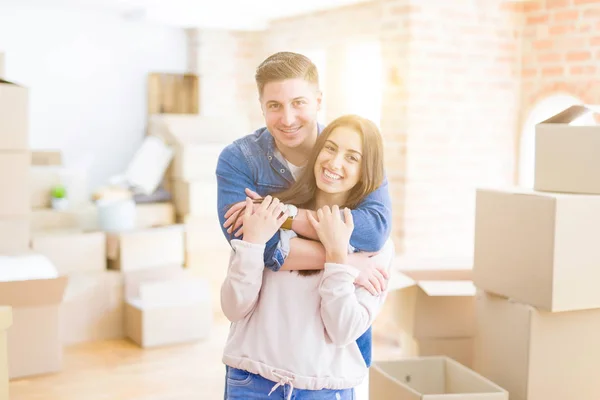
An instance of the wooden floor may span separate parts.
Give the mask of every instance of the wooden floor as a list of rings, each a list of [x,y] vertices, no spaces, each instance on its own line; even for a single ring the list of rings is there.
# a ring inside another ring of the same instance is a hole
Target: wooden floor
[[[210,339],[199,343],[152,349],[142,349],[127,340],[106,341],[73,346],[66,348],[64,356],[64,367],[62,372],[33,378],[16,380],[10,383],[10,400],[210,400],[223,398],[224,374],[225,370],[221,360],[222,350],[228,333],[228,324],[220,319],[215,325]],[[376,344],[374,348],[374,359],[392,358],[396,356],[398,349]],[[368,381],[357,390],[357,400],[368,400],[367,392]]]

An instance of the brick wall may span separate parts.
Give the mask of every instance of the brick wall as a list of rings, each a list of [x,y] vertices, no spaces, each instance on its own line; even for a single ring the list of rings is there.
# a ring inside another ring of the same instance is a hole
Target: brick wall
[[[600,71],[600,0],[547,0],[538,2],[525,4],[520,8],[523,15],[522,42],[522,84],[520,121],[523,123],[532,109],[538,101],[557,93],[569,94],[578,98],[587,103],[600,103],[600,82],[598,78]]]
[[[502,1],[456,2],[446,6],[434,0],[380,0],[332,10],[274,21],[266,32],[201,32],[200,71],[204,78],[204,100],[216,95],[219,106],[212,105],[212,111],[231,102],[247,113],[256,127],[263,123],[256,99],[256,90],[253,80],[254,70],[260,61],[275,51],[322,48],[327,51],[327,80],[323,89],[327,102],[327,121],[344,112],[343,72],[345,67],[345,45],[364,39],[381,41],[384,83],[381,128],[386,145],[385,161],[394,204],[394,239],[400,252],[425,255],[471,255],[474,208],[474,188],[481,185],[503,185],[512,182],[518,97],[518,51],[513,8],[502,7]],[[236,63],[237,68],[222,66],[223,62]]]

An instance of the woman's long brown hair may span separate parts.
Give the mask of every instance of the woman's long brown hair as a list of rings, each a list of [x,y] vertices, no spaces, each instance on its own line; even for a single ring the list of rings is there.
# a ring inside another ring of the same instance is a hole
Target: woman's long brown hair
[[[306,166],[301,175],[289,189],[278,193],[270,193],[271,197],[278,198],[282,203],[295,205],[299,208],[314,209],[314,201],[317,189],[314,167],[317,159],[331,133],[338,127],[346,127],[352,129],[360,134],[362,139],[362,157],[360,175],[358,182],[350,191],[344,204],[339,204],[340,208],[347,207],[354,210],[365,198],[382,184],[384,176],[384,159],[382,138],[378,128],[371,120],[355,115],[346,115],[336,119],[327,125],[318,137],[307,161]],[[313,275],[321,270],[299,270],[299,275]],[[237,222],[237,218],[243,216],[244,208],[238,214],[232,226]],[[260,204],[261,199],[253,201]],[[234,234],[232,230],[232,239]]]

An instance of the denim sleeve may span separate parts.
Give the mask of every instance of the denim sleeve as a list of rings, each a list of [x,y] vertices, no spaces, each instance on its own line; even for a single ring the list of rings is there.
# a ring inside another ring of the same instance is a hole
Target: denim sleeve
[[[381,186],[376,190],[367,196],[352,213],[355,228],[350,239],[350,245],[358,251],[376,252],[382,249],[390,235],[392,222],[392,212],[388,181],[386,177]]]
[[[216,169],[217,187],[217,210],[221,229],[226,239],[230,242],[233,236],[227,233],[227,230],[223,226],[225,219],[224,215],[231,206],[245,200],[246,196],[245,191],[246,187],[256,192],[256,186],[253,177],[252,170],[239,146],[234,143],[225,148],[220,155],[218,160]],[[266,243],[264,255],[265,266],[274,271],[278,271],[284,263],[284,257],[280,249],[278,249],[279,237],[279,231]]]

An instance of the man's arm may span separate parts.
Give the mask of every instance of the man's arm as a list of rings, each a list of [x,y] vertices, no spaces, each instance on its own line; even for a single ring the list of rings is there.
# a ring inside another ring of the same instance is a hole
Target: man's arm
[[[392,219],[391,199],[389,193],[389,187],[387,177],[381,186],[364,199],[352,213],[355,227],[350,240],[350,244],[355,248],[361,251],[374,252],[379,251],[383,246],[390,235]],[[308,219],[308,214],[312,213],[314,217],[316,213],[313,211],[300,209],[292,224],[292,230],[301,235],[308,238],[318,240],[317,234]]]
[[[217,210],[221,228],[223,233],[230,243],[233,236],[229,234],[223,225],[225,222],[225,214],[230,207],[237,203],[245,201],[245,189],[249,188],[254,191],[257,190],[253,177],[252,170],[240,148],[235,144],[231,144],[222,151],[219,157],[216,170],[217,186]],[[283,254],[276,248],[279,241],[279,233],[276,233],[266,244],[264,255],[264,260],[265,266],[275,271],[279,270],[284,261]]]

